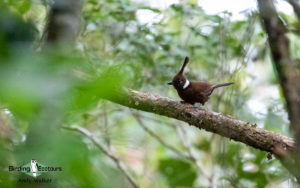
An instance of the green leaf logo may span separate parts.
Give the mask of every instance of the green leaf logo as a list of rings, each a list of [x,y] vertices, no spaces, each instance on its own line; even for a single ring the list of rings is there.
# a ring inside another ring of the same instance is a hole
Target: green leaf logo
[[[48,167],[42,164],[37,162],[37,160],[33,159],[32,158],[31,162],[26,164],[22,166],[21,171],[22,172],[26,174],[35,178],[39,176],[43,173],[47,172],[49,171],[45,171],[41,169],[45,169]]]

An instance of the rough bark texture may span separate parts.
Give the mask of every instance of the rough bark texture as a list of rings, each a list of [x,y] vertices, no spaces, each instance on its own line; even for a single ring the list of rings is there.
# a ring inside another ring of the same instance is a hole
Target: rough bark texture
[[[290,122],[291,122],[291,127],[295,135],[297,151],[294,157],[296,161],[296,166],[300,164],[300,99],[300,69],[297,65],[296,61],[291,59],[289,45],[289,40],[286,35],[287,31],[284,25],[279,18],[274,4],[273,0],[258,0],[258,5],[261,17],[267,34],[270,47],[275,67],[278,74],[279,82],[282,88],[285,99]],[[299,6],[298,2],[293,1],[289,1],[293,6],[296,13],[298,15]],[[298,177],[300,177],[300,172],[298,169]]]
[[[248,122],[237,120],[229,116],[226,116],[214,113],[201,108],[195,108],[189,104],[183,104],[161,96],[132,90],[129,90],[120,95],[112,97],[112,96],[106,97],[107,99],[119,104],[132,108],[165,116],[186,122],[191,125],[210,132],[215,133],[220,135],[245,144],[261,150],[273,153],[279,157],[283,157],[288,153],[294,151],[294,139],[256,127],[256,123],[252,125]]]

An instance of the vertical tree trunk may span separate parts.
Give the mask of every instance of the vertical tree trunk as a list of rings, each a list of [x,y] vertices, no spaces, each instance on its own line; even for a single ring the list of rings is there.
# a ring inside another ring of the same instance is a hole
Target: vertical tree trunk
[[[73,43],[76,41],[76,37],[78,33],[79,28],[82,5],[82,4],[81,0],[54,0],[54,2],[49,13],[47,27],[45,33],[46,38],[46,42],[49,43],[66,42]]]
[[[283,91],[286,103],[286,107],[288,112],[291,128],[295,136],[297,149],[294,158],[296,164],[292,166],[300,166],[300,71],[295,62],[296,61],[291,59],[289,45],[289,40],[286,35],[288,31],[283,23],[279,18],[278,14],[274,5],[274,0],[258,0],[258,6],[261,18],[262,18],[263,24],[267,34],[273,60],[278,76],[279,82]],[[300,175],[300,169],[295,169],[296,176],[297,176],[299,180]]]

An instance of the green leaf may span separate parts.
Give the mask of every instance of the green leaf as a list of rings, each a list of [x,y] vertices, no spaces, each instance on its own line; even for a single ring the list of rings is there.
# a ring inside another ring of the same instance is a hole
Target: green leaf
[[[185,161],[178,159],[170,158],[166,158],[168,159],[163,159],[159,161],[159,170],[164,176],[167,180],[171,188],[172,187],[192,187],[197,176],[196,172],[192,165],[189,163]]]

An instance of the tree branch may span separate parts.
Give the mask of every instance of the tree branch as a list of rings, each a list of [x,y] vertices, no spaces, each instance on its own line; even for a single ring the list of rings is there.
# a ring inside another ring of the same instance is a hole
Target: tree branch
[[[215,133],[228,138],[245,144],[264,151],[270,152],[278,156],[282,156],[282,152],[276,152],[278,147],[287,153],[294,151],[295,147],[295,143],[293,139],[288,137],[259,128],[254,124],[253,126],[248,122],[237,120],[229,116],[220,115],[201,108],[195,108],[191,105],[187,104],[182,104],[173,100],[157,95],[131,90],[127,90],[123,92],[116,92],[112,95],[103,97],[113,102],[132,108],[147,112],[153,113],[183,121],[200,129],[204,129],[209,132]]]
[[[175,153],[179,156],[185,158],[190,159],[190,158],[180,151],[176,149],[176,148],[171,145],[170,145],[167,143],[160,137],[147,127],[141,119],[139,115],[139,114],[132,112],[133,115],[140,126],[150,135],[154,138],[161,144],[170,150]]]
[[[107,149],[106,148],[95,136],[86,129],[83,128],[78,126],[74,126],[70,127],[63,127],[64,129],[78,132],[85,136],[87,136],[102,152],[107,156],[112,159],[117,166],[120,170],[125,176],[134,188],[138,188],[139,187],[137,184],[127,171],[125,166],[123,162],[116,156]]]
[[[186,138],[182,129],[177,124],[176,126],[176,130],[178,134],[179,138],[182,142],[184,146],[188,151],[188,156],[183,153],[167,143],[161,138],[151,130],[147,127],[141,119],[139,114],[132,112],[133,115],[136,119],[140,126],[161,144],[175,153],[179,156],[191,161],[191,162],[195,163],[198,168],[205,178],[207,178],[210,184],[210,187],[214,188],[215,186],[212,180],[212,178],[206,171],[202,165],[196,158],[193,154],[192,151],[192,149],[190,145],[186,140]]]
[[[216,187],[213,181],[213,176],[208,174],[205,169],[203,165],[199,161],[193,153],[191,145],[188,142],[185,134],[183,129],[178,125],[176,125],[176,129],[177,133],[185,148],[188,150],[190,158],[196,165],[203,175],[208,179],[210,186],[210,187],[214,188]]]

